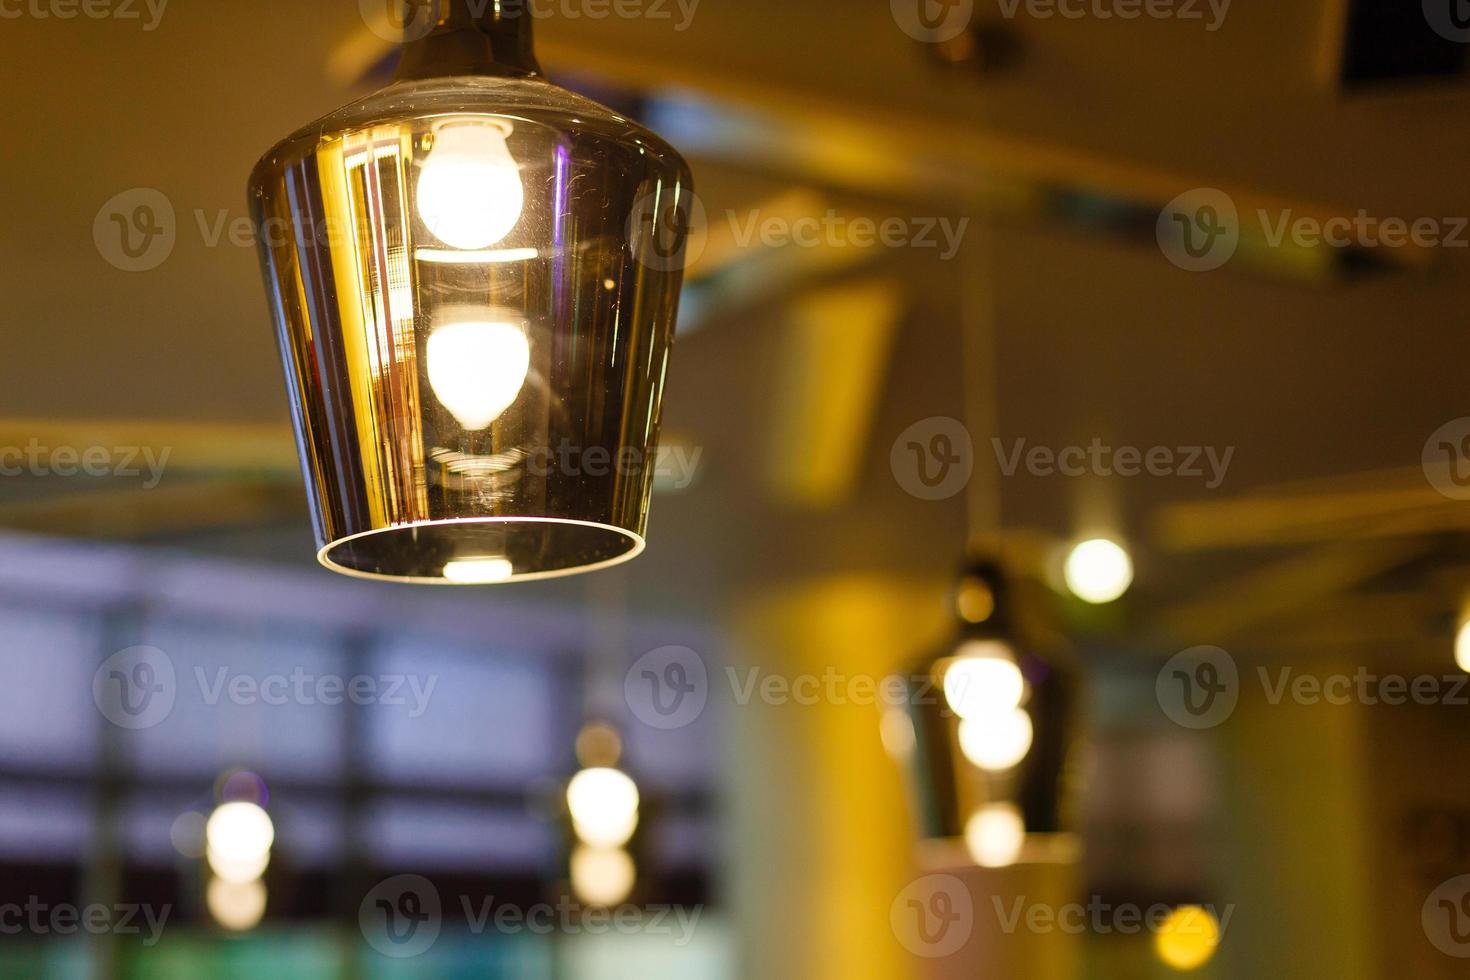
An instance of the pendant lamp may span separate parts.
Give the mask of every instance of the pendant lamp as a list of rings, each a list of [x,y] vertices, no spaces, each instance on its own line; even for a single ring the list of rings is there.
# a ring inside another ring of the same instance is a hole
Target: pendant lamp
[[[405,2],[403,25],[430,18],[404,45],[398,75],[391,85],[296,132],[267,153],[254,170],[248,193],[261,235],[264,275],[276,323],[321,563],[355,576],[425,583],[479,584],[572,574],[629,560],[642,550],[654,474],[663,385],[677,310],[693,185],[685,161],[658,137],[614,112],[545,80],[532,53],[532,11],[519,0]]]

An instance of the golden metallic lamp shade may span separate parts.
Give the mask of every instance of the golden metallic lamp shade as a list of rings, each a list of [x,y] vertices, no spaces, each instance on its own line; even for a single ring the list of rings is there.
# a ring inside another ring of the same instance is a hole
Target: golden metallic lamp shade
[[[409,4],[406,14],[437,10],[422,37],[407,43],[395,83],[300,130],[265,154],[249,186],[322,562],[344,574],[418,582],[476,584],[570,574],[628,560],[642,550],[655,467],[663,385],[675,321],[692,189],[684,160],[658,137],[612,111],[544,80],[531,53],[531,13],[518,5],[454,0],[438,5]]]

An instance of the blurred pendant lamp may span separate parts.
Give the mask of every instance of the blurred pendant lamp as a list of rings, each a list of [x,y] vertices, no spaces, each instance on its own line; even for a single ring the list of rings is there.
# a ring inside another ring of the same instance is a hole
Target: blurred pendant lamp
[[[428,583],[480,584],[572,574],[629,560],[642,551],[654,471],[664,378],[677,309],[692,188],[687,165],[673,149],[644,128],[543,78],[532,50],[532,15],[524,0],[403,2],[405,42],[396,80],[386,88],[301,129],[264,155],[249,186],[322,564],[361,577]]]
[[[1071,736],[1072,684],[1066,672],[1023,640],[1015,583],[1000,560],[1001,499],[997,471],[976,468],[967,497],[968,548],[951,597],[955,627],[951,638],[937,654],[926,655],[909,677],[908,726],[896,741],[906,747],[908,780],[922,838],[963,838],[974,862],[986,867],[1004,867],[1039,853],[1027,843],[1063,831],[1064,781]],[[998,432],[997,382],[992,279],[988,274],[987,249],[977,274],[967,278],[963,359],[967,426],[978,435]]]

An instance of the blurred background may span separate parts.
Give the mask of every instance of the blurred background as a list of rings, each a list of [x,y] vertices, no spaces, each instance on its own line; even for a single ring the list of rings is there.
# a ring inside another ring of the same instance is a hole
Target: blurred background
[[[1464,176],[1470,12],[1457,0],[1173,0],[554,0],[538,6],[541,59],[554,79],[645,122],[691,159],[700,201],[665,411],[665,446],[647,553],[627,567],[558,582],[453,592],[347,581],[318,568],[243,187],[255,159],[285,133],[389,81],[394,63],[376,2],[0,0],[5,359],[0,405],[0,961],[3,977],[1060,978],[1463,976],[1470,949],[1470,794],[1458,763],[1469,747],[1470,423],[1463,381],[1470,201]]]

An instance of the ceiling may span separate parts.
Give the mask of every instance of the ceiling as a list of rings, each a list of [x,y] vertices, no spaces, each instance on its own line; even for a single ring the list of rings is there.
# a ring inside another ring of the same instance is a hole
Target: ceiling
[[[921,250],[891,250],[826,263],[788,254],[735,280],[678,346],[667,406],[668,427],[704,452],[699,486],[656,503],[649,554],[629,571],[632,592],[653,605],[712,610],[726,590],[854,569],[943,582],[964,543],[964,502],[915,500],[893,479],[888,454],[900,432],[926,417],[964,415],[962,317],[966,283],[979,282],[996,339],[995,387],[1001,444],[1234,448],[1221,486],[1181,477],[1073,478],[1019,474],[999,480],[1005,524],[1057,542],[1094,529],[1126,534],[1137,545],[1140,575],[1131,623],[1159,624],[1151,643],[1219,642],[1239,611],[1301,578],[1261,578],[1260,567],[1335,543],[1331,528],[1284,547],[1182,549],[1162,531],[1172,505],[1224,503],[1281,484],[1391,469],[1414,488],[1423,443],[1439,425],[1465,414],[1463,340],[1470,290],[1466,250],[1443,250],[1423,266],[1326,282],[1244,262],[1207,275],[1176,269],[1150,240],[1046,219],[1046,208],[1013,206],[954,262]],[[1219,31],[1179,20],[1009,19],[1020,59],[992,75],[943,68],[899,28],[883,0],[701,0],[686,31],[673,20],[553,17],[537,23],[549,68],[652,92],[658,105],[713,104],[712,123],[686,140],[710,215],[767,207],[796,187],[815,203],[878,216],[956,218],[1059,189],[1152,208],[1195,186],[1224,188],[1243,209],[1408,217],[1470,215],[1468,90],[1459,86],[1408,86],[1345,97],[1326,79],[1339,0],[1233,6]],[[284,390],[253,248],[210,239],[221,222],[245,218],[244,181],[257,156],[283,134],[357,95],[341,52],[373,50],[356,4],[255,0],[245,13],[210,4],[170,4],[154,31],[132,21],[24,17],[0,22],[0,72],[8,146],[0,162],[7,214],[0,255],[7,295],[0,419],[181,423],[231,446],[253,439],[259,469],[291,467]],[[1354,573],[1296,604],[1338,603],[1362,590],[1427,596],[1384,620],[1390,635],[1431,645],[1458,590],[1459,545],[1432,521],[1406,534],[1416,545],[1374,563],[1353,545]],[[93,220],[106,200],[137,186],[162,190],[178,213],[178,244],[161,268],[132,274],[109,266],[92,243]],[[304,524],[280,517],[202,533],[172,525],[150,536],[171,543],[309,562]],[[872,297],[896,296],[892,310],[871,317],[866,395],[828,387],[858,333],[840,329]],[[797,395],[808,386],[842,403],[840,438],[805,424]],[[791,471],[831,458],[838,474],[818,500],[790,494]],[[996,471],[989,433],[976,439],[977,467]],[[1237,604],[1205,615],[1189,604],[1221,594]],[[523,587],[545,595],[582,594],[580,583]],[[1188,519],[1209,524],[1238,517],[1206,508]],[[1429,553],[1431,570],[1386,580]],[[53,493],[49,488],[12,488],[9,500]]]

